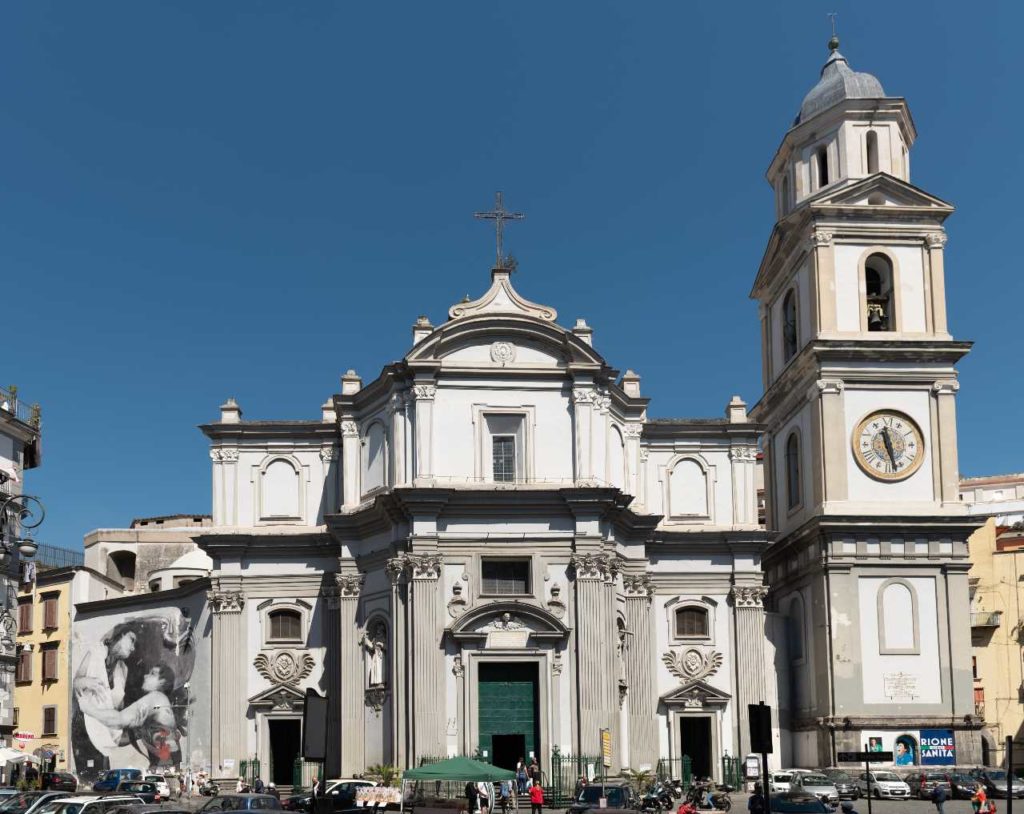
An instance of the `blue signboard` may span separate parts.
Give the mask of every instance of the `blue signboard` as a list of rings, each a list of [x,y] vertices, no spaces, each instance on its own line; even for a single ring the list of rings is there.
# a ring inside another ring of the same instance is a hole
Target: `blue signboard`
[[[954,733],[952,729],[921,729],[920,734],[920,765],[955,765],[956,759]]]

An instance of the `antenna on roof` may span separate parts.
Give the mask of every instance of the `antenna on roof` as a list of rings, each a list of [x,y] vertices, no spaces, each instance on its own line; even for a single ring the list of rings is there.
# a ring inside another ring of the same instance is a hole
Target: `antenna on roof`
[[[839,46],[839,41],[837,33],[836,19],[839,13],[833,12],[827,15],[831,21],[832,35],[828,44],[829,51],[836,51]]]

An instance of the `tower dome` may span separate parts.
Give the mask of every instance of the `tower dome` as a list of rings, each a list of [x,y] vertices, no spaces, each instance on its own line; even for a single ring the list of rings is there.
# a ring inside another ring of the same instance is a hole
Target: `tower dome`
[[[845,57],[838,52],[838,39],[834,38],[829,43],[831,54],[822,69],[820,80],[805,97],[794,125],[800,124],[821,112],[847,99],[884,98],[886,95],[878,79],[869,73],[856,72],[851,69]]]

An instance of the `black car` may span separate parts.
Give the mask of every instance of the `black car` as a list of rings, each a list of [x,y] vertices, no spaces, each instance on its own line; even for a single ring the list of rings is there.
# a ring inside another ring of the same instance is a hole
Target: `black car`
[[[910,788],[911,795],[920,799],[930,800],[933,792],[940,785],[946,789],[947,795],[952,796],[948,775],[944,772],[934,771],[919,771],[908,772],[903,778]]]
[[[949,775],[950,789],[950,796],[954,799],[971,799],[980,787],[979,781],[968,774],[959,772]]]
[[[212,812],[250,810],[282,810],[282,804],[276,797],[266,794],[243,794],[230,794],[220,795],[209,800],[199,811],[208,814]]]
[[[40,776],[40,788],[44,790],[49,790],[71,792],[77,791],[78,785],[78,781],[75,776],[67,772],[43,772]]]
[[[153,804],[161,802],[161,797],[156,785],[150,782],[137,780],[122,781],[117,788],[116,793],[121,794],[128,794],[136,796],[144,803]]]
[[[803,792],[784,792],[770,795],[770,811],[779,814],[831,814],[832,810],[816,796]]]
[[[819,772],[827,777],[835,786],[840,799],[848,799],[855,800],[860,797],[860,793],[859,788],[856,782],[846,771],[836,768],[825,768]]]
[[[635,811],[639,806],[639,802],[629,784],[619,782],[603,784],[597,783],[589,785],[581,791],[578,797],[573,801],[568,810],[574,814],[599,808],[602,797],[606,800],[606,807],[601,812],[610,810]]]

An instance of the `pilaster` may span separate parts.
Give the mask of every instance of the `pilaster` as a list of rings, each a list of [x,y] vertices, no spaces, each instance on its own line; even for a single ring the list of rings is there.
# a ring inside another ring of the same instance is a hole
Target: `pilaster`
[[[769,690],[766,673],[765,642],[765,616],[763,602],[769,590],[765,585],[735,586],[730,593],[734,615],[736,650],[733,656],[736,684],[735,707],[738,714],[738,733],[739,755],[745,755],[750,752],[748,704],[772,700],[766,694]]]
[[[959,388],[959,383],[953,379],[936,381],[933,388],[936,405],[937,426],[934,432],[934,452],[939,458],[939,475],[940,499],[943,504],[959,505],[958,456],[956,438],[955,395]]]
[[[629,742],[631,767],[638,768],[645,765],[655,768],[659,755],[656,713],[657,700],[654,628],[651,617],[651,607],[654,590],[651,578],[646,575],[624,577],[625,610],[628,635],[624,647],[625,673],[628,690],[628,732],[622,734]]]
[[[810,275],[811,307],[811,335],[835,333],[837,327],[835,293],[835,271],[833,234],[829,232],[817,231],[810,236],[810,248],[812,257]]]
[[[615,640],[614,619],[610,630],[607,626],[608,616],[607,582],[610,576],[609,556],[602,554],[574,554],[570,562],[575,580],[575,626],[577,634],[576,659],[576,680],[580,713],[579,726],[579,746],[581,754],[600,754],[600,729],[612,727],[612,719],[618,715],[617,686],[613,686],[617,672],[609,671],[608,650],[615,651],[609,644]]]
[[[845,501],[848,496],[847,465],[848,450],[846,433],[841,430],[845,425],[844,416],[845,412],[843,394],[845,383],[840,379],[818,379],[815,386],[816,408],[815,435],[821,439],[812,449],[821,451],[821,470],[820,475],[822,486],[821,502]]]
[[[732,490],[733,521],[734,525],[757,525],[756,489],[755,484],[756,447],[739,444],[730,448]]]
[[[575,448],[575,480],[587,482],[593,480],[592,439],[592,416],[593,412],[592,389],[578,387],[573,389],[573,417]]]
[[[237,498],[237,464],[240,451],[235,447],[220,446],[211,448],[209,453],[213,466],[213,507],[215,524],[238,525]]]
[[[211,648],[213,654],[211,706],[212,710],[212,760],[214,774],[219,777],[237,775],[237,768],[225,768],[224,760],[234,760],[234,767],[240,766],[239,761],[247,757],[246,740],[246,698],[245,661],[248,642],[246,637],[243,611],[245,602],[244,595],[239,591],[212,590],[207,595],[213,614],[213,626]]]
[[[424,383],[417,383],[412,390],[415,401],[415,437],[416,441],[415,474],[417,479],[430,478],[434,475],[432,462],[433,442],[433,406],[436,393],[436,385]]]
[[[325,609],[323,616],[323,636],[328,645],[325,649],[323,674],[326,681],[326,691],[328,702],[328,717],[325,771],[329,776],[341,775],[341,717],[342,691],[340,650],[336,647],[330,646],[330,642],[340,642],[339,609],[338,589],[334,586],[326,586],[321,589],[321,607]]]
[[[342,488],[344,508],[352,508],[358,506],[360,499],[360,446],[359,429],[357,423],[350,418],[342,419],[340,427],[342,438]]]
[[[407,651],[408,645],[406,607],[406,590],[402,583],[405,566],[403,559],[399,557],[387,561],[385,571],[390,583],[390,605],[393,635],[393,640],[389,660],[389,672],[392,687],[391,700],[391,763],[402,768],[413,766],[409,759],[407,716],[408,704],[408,666]]]
[[[412,761],[418,762],[421,757],[445,754],[446,728],[444,653],[441,646],[443,628],[440,591],[441,557],[435,554],[421,555],[406,555],[401,558],[407,573],[410,608],[411,674],[414,678],[409,689],[412,705]]]
[[[365,753],[364,698],[366,686],[366,678],[359,629],[357,622],[359,601],[364,579],[357,573],[337,573],[335,577],[337,588],[338,620],[339,625],[341,702],[340,707],[341,743],[341,776],[350,777],[365,771]]]
[[[947,241],[946,233],[928,233],[926,237],[930,290],[929,310],[931,314],[933,331],[937,334],[948,334],[947,314],[944,278],[944,248]]]

